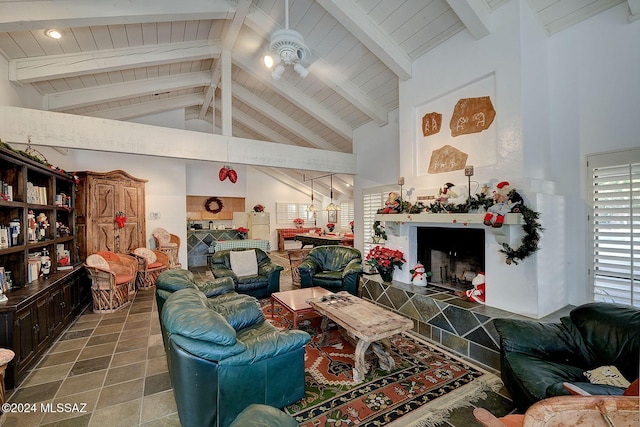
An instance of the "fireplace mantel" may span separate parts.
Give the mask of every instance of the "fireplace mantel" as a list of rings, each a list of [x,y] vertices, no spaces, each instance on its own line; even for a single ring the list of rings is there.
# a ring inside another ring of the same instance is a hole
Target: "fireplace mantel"
[[[375,221],[396,223],[400,224],[431,225],[444,225],[449,224],[457,226],[479,225],[484,226],[483,222],[485,214],[459,213],[423,213],[417,214],[403,213],[401,214],[376,214],[374,218]],[[509,213],[505,215],[504,226],[496,228],[492,227],[487,227],[494,235],[498,244],[507,244],[512,245],[514,237],[522,233],[512,232],[513,226],[520,226],[524,223],[522,219],[522,215],[518,213]]]
[[[383,222],[385,221],[405,223],[436,223],[441,224],[445,223],[469,225],[470,224],[483,224],[484,214],[462,213],[421,213],[417,214],[405,213],[400,214],[376,214],[374,220]],[[508,213],[505,217],[504,225],[522,225],[522,215],[518,213]]]

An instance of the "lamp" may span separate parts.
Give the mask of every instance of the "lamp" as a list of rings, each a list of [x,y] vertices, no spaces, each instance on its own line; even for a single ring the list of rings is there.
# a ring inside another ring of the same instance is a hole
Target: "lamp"
[[[305,78],[309,72],[299,61],[304,60],[308,54],[308,50],[304,43],[304,40],[301,34],[294,30],[289,29],[289,1],[285,0],[285,28],[274,31],[270,38],[270,50],[276,56],[265,55],[264,60],[265,66],[270,69],[275,65],[272,76],[275,80],[279,80],[284,73],[286,65],[292,65],[294,70],[299,74],[301,78]]]
[[[314,226],[316,226],[317,210],[318,210],[315,205],[314,201],[313,178],[311,178],[311,203],[307,208],[307,212],[312,212],[314,220]]]
[[[330,196],[331,200],[329,205],[324,209],[327,211],[338,211],[340,210],[339,206],[333,203],[333,191],[332,180],[333,174],[331,174],[330,177],[330,184],[331,182]]]

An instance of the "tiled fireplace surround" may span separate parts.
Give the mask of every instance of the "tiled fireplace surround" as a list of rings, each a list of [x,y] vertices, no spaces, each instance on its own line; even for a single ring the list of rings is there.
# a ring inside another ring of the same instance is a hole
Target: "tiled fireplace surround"
[[[495,370],[499,370],[499,339],[493,324],[494,318],[515,317],[519,315],[469,301],[465,298],[456,297],[453,291],[433,286],[421,287],[394,281],[393,283],[383,283],[378,275],[364,275],[362,279],[362,297],[410,318],[414,321],[413,331],[426,338],[436,342],[450,349],[454,352]]]
[[[475,303],[463,297],[456,296],[452,290],[430,285],[422,287],[412,285],[410,270],[417,260],[416,229],[420,227],[482,228],[482,215],[476,214],[449,215],[425,214],[401,216],[397,215],[376,215],[376,219],[385,222],[389,237],[386,246],[403,251],[408,262],[401,271],[396,269],[393,283],[383,283],[378,275],[364,275],[362,281],[362,297],[413,319],[415,332],[489,368],[499,370],[499,337],[492,323],[495,318],[518,318],[554,321],[564,314],[566,304],[559,297],[554,303],[555,307],[548,304],[541,310],[539,305],[529,303],[526,299],[546,291],[545,286],[563,290],[564,284],[558,280],[550,284],[545,273],[540,273],[537,265],[547,258],[538,259],[539,255],[535,253],[527,263],[508,266],[504,264],[504,257],[499,251],[501,242],[507,241],[512,245],[520,239],[521,225],[519,214],[508,214],[507,223],[502,229],[485,231],[485,270],[487,274],[487,305]]]

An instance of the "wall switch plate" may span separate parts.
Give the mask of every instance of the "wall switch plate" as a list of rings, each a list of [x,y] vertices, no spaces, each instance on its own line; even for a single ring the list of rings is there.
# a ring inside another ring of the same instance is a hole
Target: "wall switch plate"
[[[162,217],[161,216],[160,212],[150,212],[150,219],[153,220],[158,220]]]

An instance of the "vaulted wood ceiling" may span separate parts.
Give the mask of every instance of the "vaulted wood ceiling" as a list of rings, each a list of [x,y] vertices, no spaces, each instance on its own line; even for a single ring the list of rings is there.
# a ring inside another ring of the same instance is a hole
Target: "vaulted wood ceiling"
[[[289,0],[289,27],[301,33],[311,54],[304,62],[310,74],[303,79],[289,67],[277,82],[262,63],[272,32],[285,26],[285,0],[118,0],[104,1],[94,0],[12,1],[1,0],[0,5],[0,52],[9,62],[9,80],[19,85],[32,85],[42,96],[42,109],[117,120],[126,120],[170,110],[183,109],[186,120],[201,119],[221,125],[222,52],[229,52],[231,60],[231,129],[234,136],[351,153],[353,129],[372,121],[380,125],[386,124],[388,113],[398,107],[398,82],[412,77],[412,61],[460,31],[468,31],[477,39],[491,33],[491,13],[511,0]],[[553,34],[620,3],[628,3],[630,21],[640,16],[640,0],[527,0],[547,34]],[[334,189],[349,196],[351,176],[334,177]],[[296,182],[303,181],[303,171],[277,172]],[[44,33],[52,27],[61,30],[63,38],[54,41]]]

